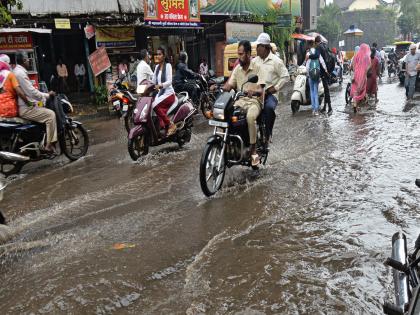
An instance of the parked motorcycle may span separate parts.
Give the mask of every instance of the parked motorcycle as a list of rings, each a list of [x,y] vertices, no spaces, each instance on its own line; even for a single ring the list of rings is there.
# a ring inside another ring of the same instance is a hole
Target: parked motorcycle
[[[306,75],[307,71],[305,66],[299,66],[297,71],[297,75],[294,84],[293,92],[291,98],[291,107],[293,114],[299,111],[300,105],[311,105],[311,99],[310,94],[309,81]],[[318,89],[319,99],[319,104],[321,104],[324,97],[324,89],[321,80],[320,81]]]
[[[209,138],[203,151],[200,163],[200,183],[203,193],[207,196],[212,196],[221,188],[225,175],[226,169],[236,165],[251,166],[251,157],[248,128],[246,117],[246,112],[241,108],[235,108],[234,105],[237,100],[244,96],[241,86],[241,91],[235,94],[226,92],[219,97],[214,104],[213,119],[209,120],[209,125],[214,127],[213,135]],[[262,164],[266,163],[269,151],[267,138],[265,132],[265,125],[261,114],[258,120],[257,151],[261,159]],[[258,83],[258,76],[252,75],[248,78],[247,83]]]
[[[398,232],[392,236],[392,250],[391,257],[386,260],[384,264],[393,268],[393,276],[395,299],[395,303],[385,302],[383,306],[384,313],[390,315],[420,315],[420,277],[419,273],[420,253],[420,235],[418,236],[412,253],[408,255],[407,244],[407,240],[405,234]],[[416,179],[416,185],[420,188],[420,180]]]
[[[181,147],[190,141],[192,132],[193,122],[193,116],[196,111],[189,98],[188,93],[184,92],[178,94],[175,101],[168,111],[167,114],[171,120],[176,124],[177,130],[175,134],[168,136],[160,130],[159,119],[152,107],[153,102],[157,94],[155,84],[151,82],[143,82],[139,89],[141,93],[141,97],[138,101],[134,113],[134,127],[130,130],[128,138],[128,151],[131,158],[135,161],[148,154],[150,146],[158,146],[165,143],[172,142],[176,142]]]
[[[134,125],[133,120],[133,113],[137,99],[128,89],[128,87],[120,78],[115,81],[111,90],[110,91],[110,95],[111,101],[113,105],[113,109],[117,114],[118,117],[124,119],[124,124],[128,133]]]
[[[37,161],[44,159],[51,159],[56,158],[57,154],[46,153],[43,149],[46,144],[46,129],[45,124],[40,124],[17,117],[15,118],[0,118],[0,164],[1,168],[0,172],[6,176],[18,173],[26,163]],[[57,121],[58,142],[60,150],[60,154],[63,154],[72,161],[76,160],[84,156],[87,152],[89,144],[89,137],[81,122],[71,120],[73,119],[66,115],[73,111],[72,106],[65,95],[57,95],[55,98],[48,102],[46,107],[50,108],[55,112]]]

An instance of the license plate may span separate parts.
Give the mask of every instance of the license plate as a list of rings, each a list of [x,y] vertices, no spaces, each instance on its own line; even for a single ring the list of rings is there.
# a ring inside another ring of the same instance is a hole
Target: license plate
[[[123,105],[123,110],[125,113],[128,109],[128,105]]]
[[[214,120],[209,120],[209,125],[212,126],[224,128],[227,128],[228,127],[228,123],[226,122],[222,122]]]
[[[119,106],[120,105],[120,101],[116,100],[118,101],[114,101],[113,104],[115,106]]]

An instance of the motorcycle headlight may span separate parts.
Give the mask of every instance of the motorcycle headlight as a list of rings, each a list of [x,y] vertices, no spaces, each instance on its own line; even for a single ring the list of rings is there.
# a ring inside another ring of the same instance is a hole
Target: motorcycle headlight
[[[224,114],[224,109],[216,108],[214,108],[213,115],[214,119],[220,120],[224,120],[225,119]]]

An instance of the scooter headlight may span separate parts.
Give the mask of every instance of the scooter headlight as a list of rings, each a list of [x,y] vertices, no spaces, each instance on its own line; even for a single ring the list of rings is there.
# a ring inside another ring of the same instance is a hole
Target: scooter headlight
[[[216,108],[214,108],[213,115],[214,119],[221,120],[225,120],[224,111],[224,109]]]

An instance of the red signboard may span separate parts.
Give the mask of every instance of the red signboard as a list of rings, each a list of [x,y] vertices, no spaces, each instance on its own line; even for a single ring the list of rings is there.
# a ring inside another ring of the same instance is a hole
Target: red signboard
[[[88,57],[92,70],[92,71],[96,77],[97,76],[105,71],[109,68],[111,67],[111,63],[106,51],[105,47],[100,47],[102,48],[99,48]]]
[[[200,0],[144,0],[145,21],[147,25],[156,26],[199,26],[200,18]]]
[[[31,49],[32,47],[32,38],[30,34],[28,33],[0,33],[0,50],[8,50],[27,49]]]

